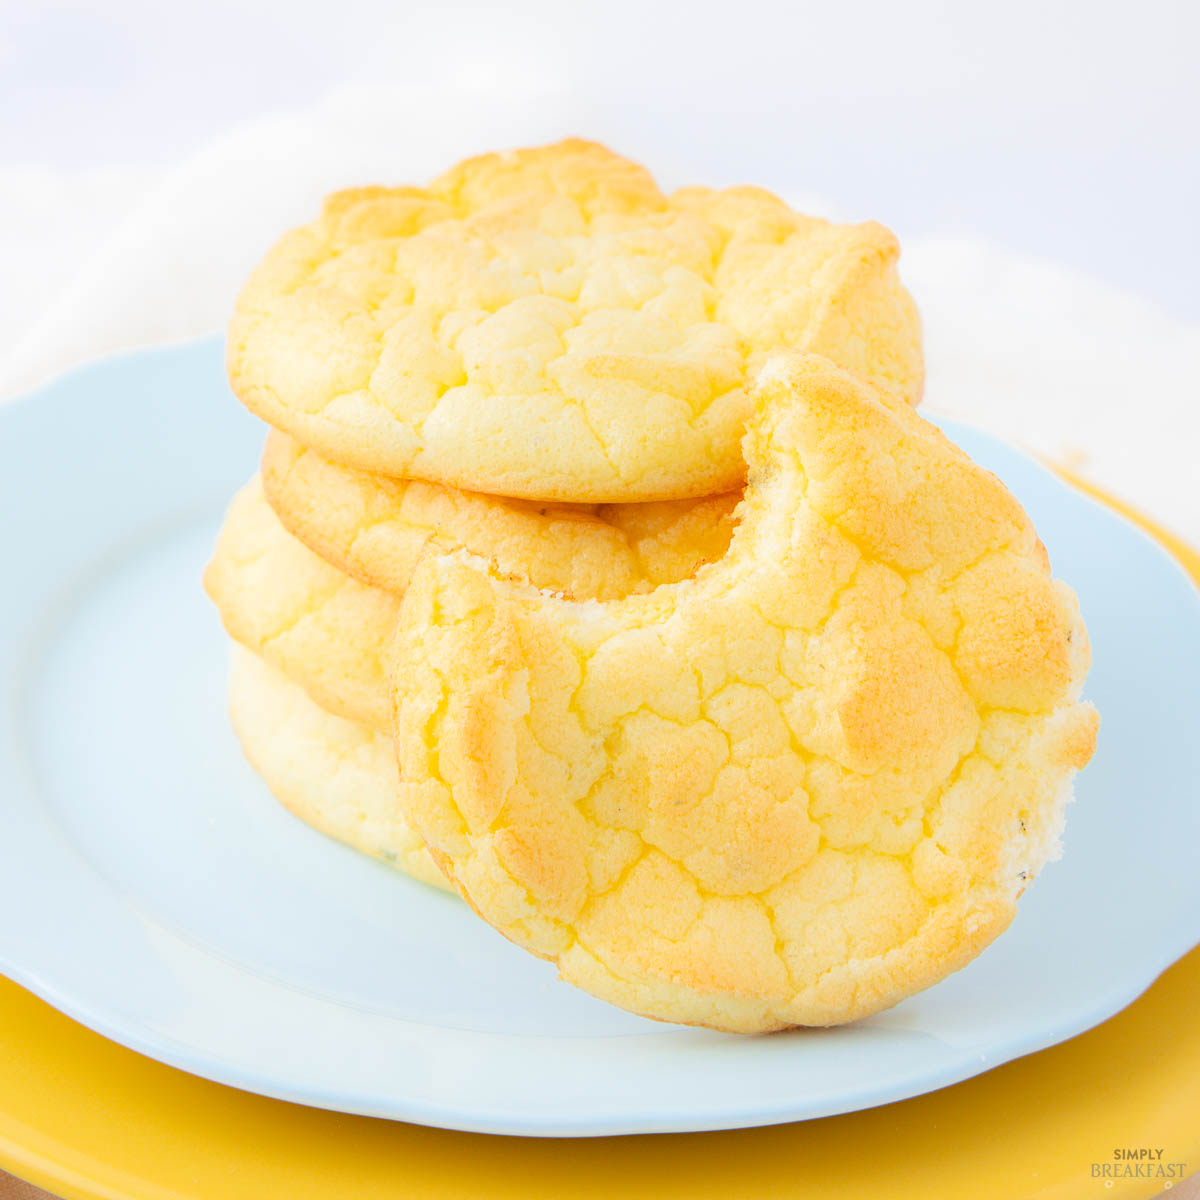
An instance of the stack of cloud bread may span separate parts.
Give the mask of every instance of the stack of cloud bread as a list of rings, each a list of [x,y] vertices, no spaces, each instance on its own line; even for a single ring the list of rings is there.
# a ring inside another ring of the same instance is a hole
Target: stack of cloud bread
[[[1054,579],[1031,523],[1010,494],[915,413],[923,376],[918,315],[898,279],[896,239],[878,224],[838,225],[802,216],[759,188],[659,190],[643,168],[588,142],[469,159],[425,188],[367,188],[333,195],[316,222],[285,235],[245,285],[229,335],[228,361],[234,392],[271,426],[259,474],[234,501],[204,581],[236,646],[230,708],[247,756],[276,795],[313,826],[466,897],[483,919],[590,992],[648,1016],[744,1032],[851,1020],[890,1005],[966,963],[1007,926],[1026,883],[1054,852],[1073,775],[1092,754],[1097,716],[1078,699],[1088,662],[1087,638],[1071,590]]]

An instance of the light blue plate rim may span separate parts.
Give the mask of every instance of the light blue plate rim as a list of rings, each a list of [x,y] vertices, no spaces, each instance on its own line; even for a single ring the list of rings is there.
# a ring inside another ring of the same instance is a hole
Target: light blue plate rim
[[[934,1090],[1083,1032],[1123,1009],[1200,939],[1200,872],[1168,911],[1149,915],[1140,940],[1117,947],[1111,979],[1087,1001],[1045,1012],[989,1041],[946,1045],[918,1070],[845,1088],[756,1088],[756,1072],[767,1072],[766,1039],[698,1039],[679,1055],[669,1048],[673,1028],[603,1040],[604,1055],[619,1047],[622,1068],[643,1060],[656,1071],[686,1067],[673,1099],[635,1086],[618,1095],[600,1088],[595,1103],[563,1106],[548,1071],[533,1093],[500,1102],[474,1098],[469,1085],[439,1100],[407,1094],[403,1078],[372,1089],[294,1073],[286,1062],[251,1062],[221,1051],[221,1022],[236,1023],[239,1004],[269,1014],[279,1005],[297,1022],[347,1021],[329,1002],[290,991],[188,943],[118,897],[75,848],[54,836],[53,819],[36,812],[38,801],[20,740],[28,732],[20,706],[37,667],[35,625],[54,604],[71,603],[72,587],[102,560],[108,543],[147,535],[168,519],[220,503],[254,466],[246,451],[259,430],[236,409],[223,384],[220,341],[202,340],[107,358],[67,373],[35,392],[0,406],[0,493],[4,496],[10,569],[0,679],[5,695],[5,723],[0,738],[0,792],[8,794],[9,835],[0,844],[0,971],[76,1020],[123,1045],[191,1073],[240,1088],[300,1103],[463,1130],[524,1135],[567,1136],[734,1128],[822,1116],[882,1104]],[[1014,486],[1062,515],[1061,525],[1091,539],[1092,553],[1119,553],[1138,566],[1104,575],[1115,595],[1170,615],[1170,628],[1131,628],[1128,637],[1170,636],[1180,647],[1174,673],[1160,666],[1154,679],[1129,678],[1126,686],[1160,696],[1167,687],[1174,709],[1193,721],[1200,713],[1195,667],[1200,665],[1200,595],[1176,560],[1126,518],[1077,491],[1039,463],[986,435],[948,419],[937,423]],[[23,506],[53,491],[65,513],[81,501],[71,490],[85,474],[119,492],[130,458],[146,449],[146,426],[158,425],[153,448],[179,454],[165,492],[115,530],[104,502],[95,503],[95,528],[66,567],[32,569],[38,550],[24,541]],[[220,995],[225,1003],[181,1038],[170,1021],[148,1022],[111,986],[100,986],[94,967],[131,951],[123,935],[136,928],[151,949],[146,960],[121,959],[131,982],[167,971]],[[518,1070],[529,1063],[529,1039],[448,1031],[435,1034],[419,1024],[355,1014],[368,1032],[494,1057],[491,1070]],[[1147,762],[1144,795],[1129,798],[1149,820],[1186,817],[1196,809],[1197,772],[1181,752],[1179,762]],[[588,1038],[547,1038],[536,1047],[556,1062],[555,1069],[603,1069]],[[55,590],[21,603],[23,577],[54,574]],[[192,458],[176,443],[197,438],[196,448],[211,452],[228,435],[238,454]],[[695,1093],[696,1068],[722,1087]],[[1099,594],[1082,596],[1090,625]],[[1176,836],[1169,825],[1161,831],[1164,849]],[[1073,813],[1065,837],[1070,855]],[[1093,768],[1080,781],[1087,792]]]

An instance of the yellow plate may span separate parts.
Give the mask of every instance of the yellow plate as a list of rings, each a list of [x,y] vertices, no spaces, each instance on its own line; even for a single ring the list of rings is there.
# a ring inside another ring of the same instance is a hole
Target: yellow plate
[[[89,1032],[9,981],[0,980],[0,1165],[71,1200],[325,1200],[535,1198],[650,1197],[873,1200],[959,1196],[988,1200],[1151,1197],[1163,1190],[1169,1176],[1113,1175],[1127,1166],[1116,1150],[1150,1151],[1177,1180],[1200,1169],[1200,948],[1173,966],[1132,1006],[1089,1033],[944,1090],[885,1107],[798,1124],[718,1133],[568,1140],[506,1138],[444,1131],[305,1108],[230,1089],[161,1065]],[[1200,584],[1200,556],[1125,506],[1100,496],[1144,526],[1174,552]]]

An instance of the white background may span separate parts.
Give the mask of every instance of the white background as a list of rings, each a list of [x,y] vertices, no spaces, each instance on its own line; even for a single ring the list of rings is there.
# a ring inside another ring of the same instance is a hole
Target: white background
[[[648,163],[665,184],[759,182],[830,216],[880,219],[897,230],[908,249],[903,268],[926,313],[933,404],[980,419],[1053,458],[1071,458],[1170,522],[1200,538],[1200,490],[1190,447],[1200,436],[1200,287],[1200,68],[1200,3],[1183,0],[969,3],[724,0],[671,4],[611,0],[428,5],[342,0],[324,6],[220,0],[198,5],[132,0],[0,0],[0,392],[11,392],[98,352],[221,328],[243,275],[282,228],[310,217],[322,193],[351,183],[421,181],[466,153],[576,133],[599,138]]]
[[[414,125],[434,122],[446,93],[497,97],[543,94],[557,129],[598,133],[687,177],[751,179],[825,194],[850,215],[873,215],[906,233],[947,229],[983,232],[1013,247],[1059,258],[1156,297],[1179,313],[1200,317],[1198,213],[1200,209],[1200,3],[1177,0],[856,3],[735,1],[676,4],[599,0],[589,3],[410,4],[342,0],[326,5],[229,0],[193,5],[148,0],[2,0],[0,34],[0,156],[9,193],[13,167],[80,171],[79,202],[94,202],[101,225],[114,217],[114,167],[136,187],[231,125],[275,108],[301,106],[348,82],[410,86],[422,97],[409,116]]]

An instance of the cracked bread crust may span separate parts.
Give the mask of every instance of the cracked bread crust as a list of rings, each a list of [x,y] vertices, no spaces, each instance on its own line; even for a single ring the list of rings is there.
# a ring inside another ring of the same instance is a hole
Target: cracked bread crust
[[[742,1032],[845,1022],[882,1010],[966,964],[1011,922],[1019,894],[1054,847],[1072,777],[1092,756],[1098,717],[1079,697],[1090,657],[1074,593],[1051,577],[1046,553],[1016,498],[892,393],[857,380],[821,358],[780,355],[760,374],[745,448],[750,480],[728,554],[690,579],[616,602],[573,602],[503,578],[465,552],[426,556],[405,596],[392,652],[393,715],[404,811],[468,901],[507,938],[556,962],[564,980],[646,1016]]]
[[[924,381],[918,314],[897,275],[898,243],[880,224],[839,225],[799,215],[770,193],[754,188],[689,188],[664,196],[645,169],[595,144],[571,139],[554,145],[467,160],[424,188],[363,188],[333,194],[317,220],[284,236],[246,282],[229,331],[227,357],[232,388],[251,411],[332,459],[367,470],[505,496],[587,503],[689,498],[735,491],[745,479],[739,441],[751,408],[747,390],[768,353],[782,349],[818,352],[916,404]]]
[[[260,469],[265,495],[287,530],[333,565],[363,583],[402,595],[431,537],[443,548],[461,547],[494,562],[498,573],[528,579],[540,588],[566,593],[577,599],[613,599],[690,576],[702,563],[720,558],[728,547],[739,493],[689,500],[589,506],[531,502],[466,492],[440,484],[398,479],[340,466],[274,429],[268,437]]]
[[[219,612],[228,635],[298,684],[327,712],[382,733],[391,729],[384,654],[399,612],[399,597],[357,582],[323,560],[286,531],[264,497],[258,476],[233,499],[211,560],[204,573],[204,586]]]
[[[262,480],[256,477],[233,501],[203,581],[231,637],[296,681],[328,712],[381,732],[391,731],[385,665],[386,646],[398,615],[403,580],[396,574],[394,591],[360,582],[364,572],[345,573],[290,533],[267,500]],[[528,517],[514,529],[505,517],[485,524],[460,507],[440,517],[427,505],[419,510],[423,520],[441,519],[438,541],[454,546],[456,532],[514,576],[546,575],[539,547],[546,542],[559,556],[554,570],[571,575],[583,597],[588,583],[605,595],[621,595],[638,562],[640,576],[631,586],[648,588],[647,577],[677,579],[691,573],[702,561],[719,558],[731,537],[736,496],[624,507],[648,511],[626,513],[622,528],[577,519],[566,523],[583,527],[564,531]],[[300,520],[305,533],[317,526],[348,548],[358,544],[363,558],[401,568],[396,543],[410,537],[409,512],[402,500],[408,485],[378,491],[376,480],[345,484],[379,519],[374,525],[363,522],[361,507],[343,507],[336,489],[310,493],[314,511]],[[415,533],[406,579],[431,536],[426,528]],[[321,462],[315,477],[323,484],[342,477],[342,470]],[[364,550],[363,532],[389,529],[372,550]],[[611,548],[617,537],[628,552],[620,557]],[[614,570],[618,561],[631,567],[624,573]],[[320,535],[310,539],[326,550]]]

